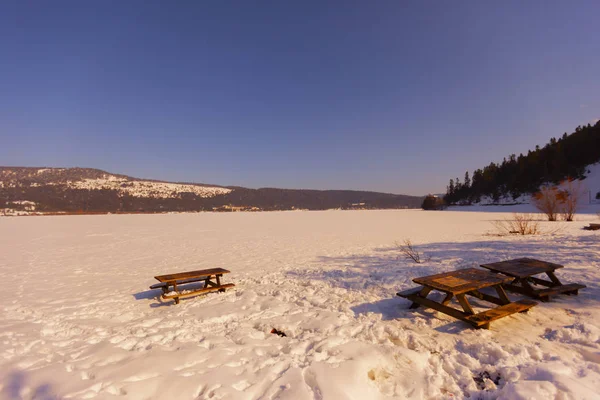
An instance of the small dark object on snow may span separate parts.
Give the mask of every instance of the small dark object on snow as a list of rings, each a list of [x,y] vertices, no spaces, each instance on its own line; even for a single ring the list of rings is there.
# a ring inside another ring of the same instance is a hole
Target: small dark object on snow
[[[584,227],[585,230],[600,230],[600,224],[592,223],[590,223],[589,226]]]
[[[276,334],[280,336],[281,337],[286,337],[287,335],[285,333],[274,328],[273,328],[270,333],[272,334]]]
[[[483,371],[478,374],[478,375],[473,377],[473,379],[477,385],[480,390],[484,390],[485,388],[485,380],[488,379],[492,381],[495,385],[498,385],[502,376],[499,373],[493,380],[492,377],[488,371]]]

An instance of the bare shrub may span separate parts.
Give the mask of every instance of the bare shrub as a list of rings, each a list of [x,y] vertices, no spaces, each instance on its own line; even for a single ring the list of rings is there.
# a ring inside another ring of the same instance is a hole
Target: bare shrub
[[[536,235],[541,233],[539,226],[539,222],[535,219],[535,215],[531,214],[524,214],[514,213],[511,218],[497,221],[493,221],[493,224],[497,230],[501,235],[511,234],[530,235]]]
[[[539,192],[535,193],[532,197],[532,201],[535,207],[540,211],[546,215],[549,221],[556,221],[557,215],[561,209],[563,196],[557,186],[551,187],[546,187],[541,188]]]
[[[414,248],[410,239],[405,239],[402,244],[398,243],[396,243],[396,245],[400,251],[404,254],[407,259],[411,259],[412,260],[416,263],[422,263],[421,256],[420,252]]]
[[[576,181],[572,179],[569,179],[561,183],[562,188],[559,192],[558,196],[561,203],[560,208],[563,219],[567,221],[572,221],[580,203],[585,194],[585,192],[580,181]]]

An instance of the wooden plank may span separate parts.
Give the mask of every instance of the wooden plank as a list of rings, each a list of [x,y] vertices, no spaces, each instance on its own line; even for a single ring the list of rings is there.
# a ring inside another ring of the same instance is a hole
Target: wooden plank
[[[517,259],[509,260],[493,263],[485,264],[481,264],[481,267],[510,276],[521,278],[525,278],[530,276],[535,275],[549,271],[553,271],[559,268],[563,268],[562,265],[540,260],[528,258],[521,258]]]
[[[154,284],[150,286],[150,289],[155,289],[162,288],[167,286],[167,283],[164,282],[160,283]]]
[[[448,293],[452,293],[456,295],[510,281],[511,278],[489,272],[484,270],[472,268],[468,268],[459,270],[412,279],[415,283]]]
[[[419,286],[417,287],[411,288],[397,293],[397,296],[405,298],[411,295],[413,295],[419,293],[423,288],[423,286]]]
[[[536,295],[539,297],[550,297],[548,296],[564,293],[573,292],[575,295],[579,289],[587,288],[586,286],[581,284],[568,284],[566,285],[562,285],[536,291]]]
[[[414,302],[419,304],[424,307],[431,308],[458,319],[466,322],[470,322],[468,315],[461,311],[436,302],[430,299],[424,298],[417,295],[413,295],[408,298]]]
[[[507,304],[502,302],[502,300],[493,296],[483,293],[479,291],[469,291],[471,292],[467,292],[467,294],[485,301],[498,305],[502,305]]]
[[[432,288],[428,287],[422,287],[418,294],[415,295],[419,297],[420,298],[426,298],[432,290]],[[415,302],[413,302],[410,307],[410,309],[415,309],[419,307],[419,303]]]
[[[447,293],[445,297],[441,303],[443,305],[447,305],[451,300],[453,296],[453,294],[451,293]]]
[[[536,289],[534,289],[531,285],[527,280],[528,279],[521,279],[519,282],[522,287],[529,293],[534,293]]]
[[[555,284],[550,281],[545,280],[534,277],[528,277],[527,280],[532,283],[543,286],[550,287],[555,286],[553,285]]]
[[[191,279],[203,277],[210,276],[218,274],[223,274],[230,273],[230,271],[222,268],[211,268],[213,269],[208,269],[192,271],[156,276],[154,277],[161,282],[168,281],[174,281],[187,279]]]
[[[553,271],[547,271],[546,273],[547,275],[550,279],[554,285],[562,285],[561,281],[557,278]]]
[[[509,304],[510,302],[510,300],[507,295],[505,291],[501,285],[497,285],[494,287],[498,295],[498,296],[501,301],[503,305]]]
[[[208,286],[216,287],[221,285],[216,285],[218,284],[208,279],[205,282],[205,287],[210,287]]]
[[[464,310],[466,314],[471,315],[475,314],[474,310],[473,310],[465,296],[465,294],[457,294],[456,297],[459,303],[460,303]]]
[[[528,296],[530,296],[535,297],[535,292],[530,289],[525,288],[521,286],[512,284],[503,284],[504,288],[512,292],[514,292]]]
[[[218,287],[212,287],[200,289],[191,292],[185,293],[180,293],[172,295],[165,295],[167,294],[162,295],[163,300],[164,299],[175,299],[188,297],[198,295],[203,293],[207,293],[215,291],[219,291],[219,290],[233,287],[236,285],[229,283],[231,284],[225,284]]]
[[[470,316],[466,316],[469,322],[479,327],[487,325],[491,322],[500,318],[519,312],[525,311],[538,304],[536,301],[524,299],[514,302]]]

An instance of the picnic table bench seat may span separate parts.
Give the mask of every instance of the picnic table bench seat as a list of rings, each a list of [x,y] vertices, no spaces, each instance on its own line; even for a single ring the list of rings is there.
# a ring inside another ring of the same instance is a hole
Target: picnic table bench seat
[[[469,316],[466,318],[472,323],[479,327],[489,323],[490,322],[509,315],[526,311],[537,304],[537,302],[527,299],[523,299],[495,308],[481,312],[475,315]]]
[[[224,291],[228,288],[236,286],[232,283],[226,284],[222,284],[220,280],[224,273],[225,275],[231,271],[221,268],[213,268],[207,269],[155,276],[159,283],[150,286],[150,289],[162,289],[162,293],[161,297],[164,299],[174,299],[176,304],[180,304],[178,299],[215,291]],[[180,286],[195,282],[204,282],[204,287],[187,291],[180,289]],[[172,286],[172,290],[168,289]]]
[[[565,285],[561,285],[539,290],[537,292],[538,297],[543,298],[548,298],[552,295],[561,294],[570,294],[577,295],[579,289],[583,289],[587,286],[580,284],[567,284]]]
[[[407,289],[403,291],[397,293],[397,296],[405,298],[407,298],[412,295],[418,294],[424,287],[422,286],[418,286],[416,287]]]

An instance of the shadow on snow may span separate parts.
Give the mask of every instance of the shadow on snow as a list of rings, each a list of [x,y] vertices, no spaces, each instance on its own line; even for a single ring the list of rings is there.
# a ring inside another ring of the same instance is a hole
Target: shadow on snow
[[[397,291],[414,287],[413,278],[469,267],[477,267],[481,264],[523,257],[530,257],[565,265],[566,267],[557,271],[557,276],[565,283],[583,283],[588,287],[580,291],[579,296],[558,296],[552,300],[574,305],[600,301],[600,287],[591,269],[568,265],[575,262],[587,266],[599,266],[600,241],[596,235],[579,237],[561,236],[508,237],[504,240],[499,239],[468,242],[443,242],[413,246],[428,260],[418,264],[407,260],[397,247],[378,248],[373,254],[342,257],[320,257],[321,268],[308,270],[298,269],[287,272],[289,276],[295,279],[325,282],[335,288],[341,288],[362,293],[370,301],[350,307],[356,315],[372,313],[380,314],[383,320],[412,318],[415,312],[428,314],[432,311],[408,310],[409,301],[395,296]],[[446,328],[456,329],[467,325],[459,323]],[[523,297],[516,294],[509,294],[513,299]],[[477,305],[477,300],[473,298],[473,303]]]
[[[29,398],[39,400],[55,400],[61,398],[54,393],[51,385],[48,383],[44,383],[31,388],[32,385],[27,382],[27,374],[23,371],[17,370],[12,372],[3,379],[4,386],[0,393],[0,394],[3,399],[14,400],[21,400],[24,398],[22,395],[25,389],[30,389],[29,393],[27,394],[25,398]]]

